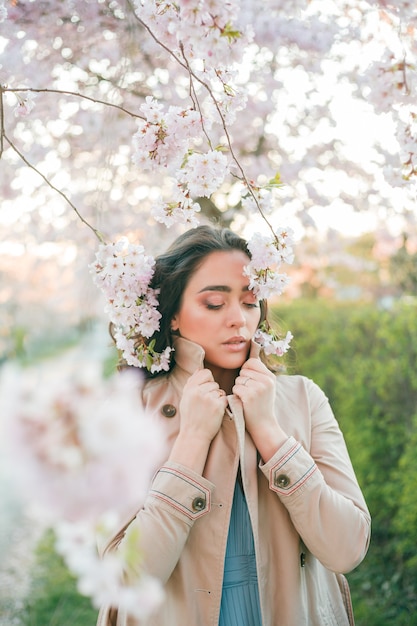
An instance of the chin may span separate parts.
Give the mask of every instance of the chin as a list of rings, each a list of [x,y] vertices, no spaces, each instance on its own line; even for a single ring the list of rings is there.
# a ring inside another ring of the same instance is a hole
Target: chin
[[[207,360],[206,363],[220,369],[231,370],[237,370],[241,368],[247,359],[246,355],[244,358],[240,357],[240,358],[234,357],[236,358],[231,358],[212,361]]]

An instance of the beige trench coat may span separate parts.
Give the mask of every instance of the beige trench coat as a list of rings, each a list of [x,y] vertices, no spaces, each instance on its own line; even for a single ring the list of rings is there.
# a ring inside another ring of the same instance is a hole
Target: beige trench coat
[[[108,549],[115,549],[129,529],[139,526],[146,571],[161,580],[165,589],[165,600],[159,611],[150,619],[139,622],[141,626],[217,626],[220,608],[224,560],[232,501],[239,461],[243,484],[253,529],[263,626],[347,626],[353,622],[349,591],[343,573],[352,570],[365,557],[370,537],[370,515],[355,476],[342,435],[325,395],[311,380],[300,376],[278,375],[276,385],[276,417],[289,438],[267,463],[262,462],[245,427],[241,402],[237,397],[229,396],[229,404],[220,430],[211,445],[203,477],[178,464],[166,464],[157,471],[144,505],[130,524],[109,543]],[[162,423],[169,447],[174,443],[180,423],[179,404],[185,380],[197,369],[203,367],[204,352],[199,346],[184,339],[176,341],[176,366],[172,372],[147,382],[143,392],[144,403],[151,416]],[[99,626],[139,626],[138,621],[103,607],[98,620]],[[251,356],[258,356],[258,347],[253,343]]]

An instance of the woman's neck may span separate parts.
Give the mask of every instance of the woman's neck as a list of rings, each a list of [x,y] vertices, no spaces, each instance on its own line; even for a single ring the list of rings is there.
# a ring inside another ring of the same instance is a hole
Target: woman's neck
[[[211,366],[209,368],[212,372],[213,376],[215,380],[219,385],[226,393],[226,395],[230,395],[232,393],[232,389],[235,383],[235,380],[239,373],[239,369],[233,370],[218,368]]]

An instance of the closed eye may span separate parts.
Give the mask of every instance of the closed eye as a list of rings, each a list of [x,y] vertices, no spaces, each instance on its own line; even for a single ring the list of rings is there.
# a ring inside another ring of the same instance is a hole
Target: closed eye
[[[221,309],[224,305],[223,303],[217,305],[209,303],[205,303],[208,310],[217,310]],[[243,303],[243,307],[244,306],[249,309],[255,309],[259,308],[259,303],[255,302],[257,303]]]
[[[224,305],[222,304],[215,305],[213,304],[207,303],[206,306],[208,310],[218,310]]]

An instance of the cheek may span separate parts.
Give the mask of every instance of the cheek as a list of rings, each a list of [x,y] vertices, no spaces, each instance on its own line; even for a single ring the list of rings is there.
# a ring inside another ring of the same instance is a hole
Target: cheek
[[[202,309],[196,309],[191,312],[189,311],[179,317],[179,327],[183,334],[185,332],[199,333],[203,332],[204,334],[204,329],[207,329],[212,326],[214,321],[216,317],[208,315],[206,310]]]
[[[253,334],[257,329],[260,323],[261,319],[261,312],[257,308],[254,312],[254,314],[249,316],[247,323],[248,327],[253,331]]]

